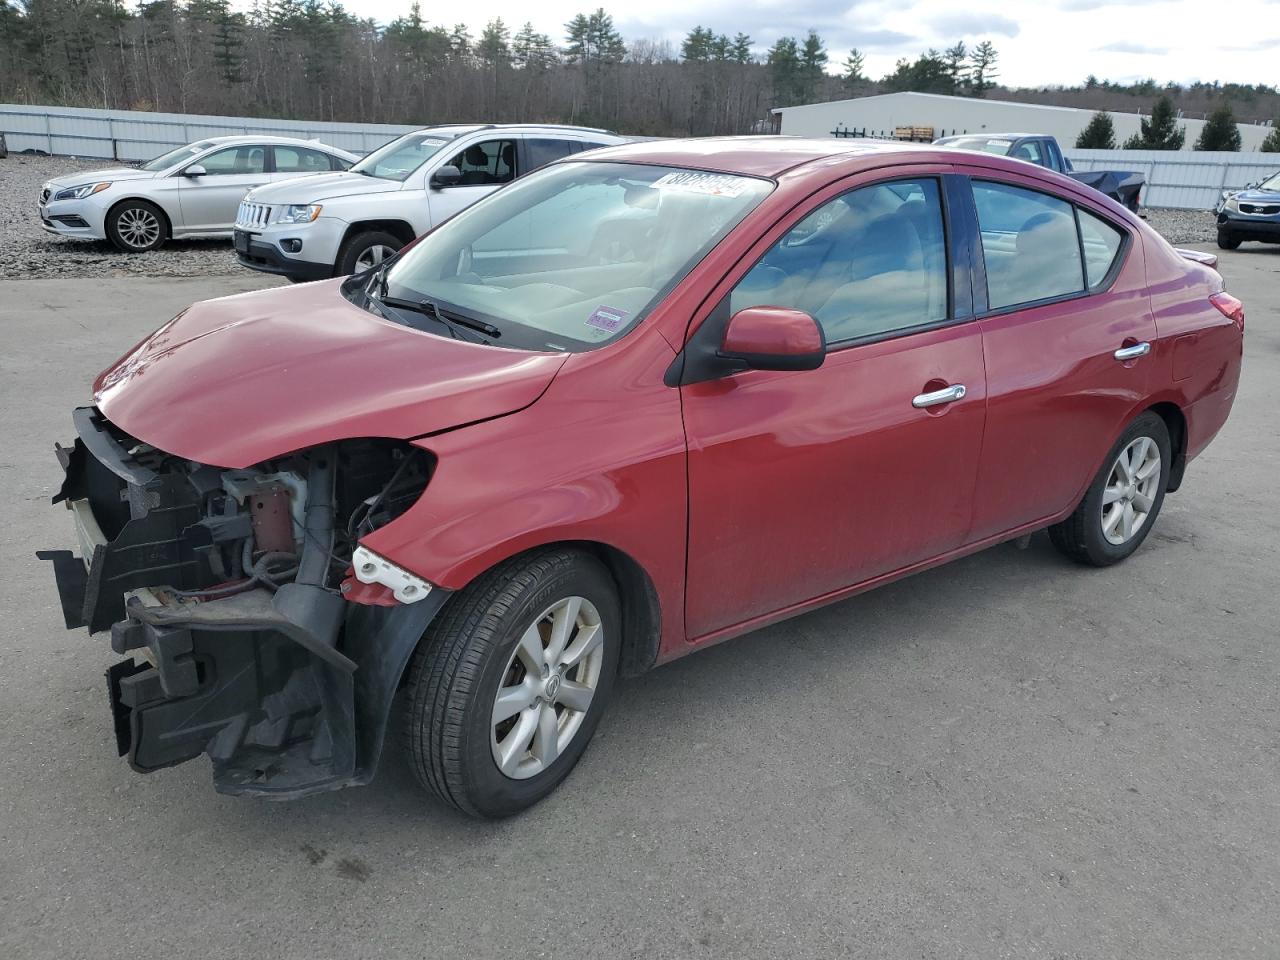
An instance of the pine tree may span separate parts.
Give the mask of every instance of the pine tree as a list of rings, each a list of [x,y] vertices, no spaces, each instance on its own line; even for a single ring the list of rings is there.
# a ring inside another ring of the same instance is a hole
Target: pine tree
[[[535,31],[531,22],[526,22],[512,41],[512,62],[517,67],[541,73],[558,61],[558,55],[550,36]]]
[[[1089,122],[1079,135],[1074,146],[1081,149],[1116,149],[1113,122],[1109,114],[1104,111],[1099,111],[1093,115]]]
[[[792,37],[780,37],[769,50],[766,61],[769,68],[775,100],[779,105],[788,106],[798,102],[801,89],[801,61],[797,41]]]
[[[1263,152],[1267,152],[1280,153],[1280,119],[1273,121],[1270,132],[1263,142],[1260,149]]]
[[[800,80],[799,97],[802,102],[814,100],[820,82],[825,74],[825,68],[828,61],[828,55],[821,39],[814,30],[810,29],[800,49]]]
[[[511,61],[510,36],[509,31],[501,19],[497,18],[486,25],[476,46],[476,55],[481,62],[492,67],[508,66]]]
[[[998,58],[998,54],[993,44],[987,40],[983,40],[970,56],[970,84],[973,95],[977,97],[983,97],[988,90],[995,86],[995,81],[999,78],[995,68]]]
[[[1175,107],[1171,99],[1165,94],[1154,103],[1150,119],[1141,119],[1139,132],[1124,143],[1124,149],[1167,150],[1181,150],[1185,141],[1185,127],[1178,127]]]
[[[953,89],[959,91],[969,82],[969,77],[966,69],[966,65],[969,55],[966,45],[963,41],[959,41],[944,52],[943,59],[947,67]]]
[[[1241,136],[1229,103],[1225,101],[1211,113],[1194,146],[1194,150],[1211,151],[1229,151],[1238,152],[1241,147]]]
[[[693,28],[685,38],[681,47],[681,58],[686,62],[704,62],[709,58],[713,35],[710,29],[698,25]]]
[[[853,48],[845,60],[843,67],[843,80],[847,89],[851,91],[860,83],[866,79],[863,73],[864,65],[864,56],[860,50]]]
[[[752,45],[752,38],[744,33],[740,32],[734,36],[730,46],[730,58],[736,63],[744,65],[753,62]]]
[[[566,26],[568,44],[565,49],[565,56],[568,62],[592,65],[606,63],[619,63],[625,58],[626,50],[624,41],[615,28],[612,18],[602,7],[588,16],[580,13]]]

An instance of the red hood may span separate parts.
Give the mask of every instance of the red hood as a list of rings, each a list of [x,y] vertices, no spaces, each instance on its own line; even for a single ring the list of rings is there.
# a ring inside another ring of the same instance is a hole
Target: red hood
[[[406,439],[513,412],[535,402],[553,378],[567,356],[491,347],[417,331],[379,318],[347,302],[336,280],[290,288],[279,288],[197,303],[135,347],[98,377],[93,390],[101,413],[127,433],[166,452],[215,466],[241,468],[299,449],[345,438],[382,437]]]

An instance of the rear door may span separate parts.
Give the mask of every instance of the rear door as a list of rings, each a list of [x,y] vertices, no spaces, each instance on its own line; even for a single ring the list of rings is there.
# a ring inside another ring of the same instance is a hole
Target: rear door
[[[980,333],[970,311],[967,260],[946,243],[958,230],[948,212],[946,166],[923,166],[890,181],[864,175],[818,194],[774,228],[713,295],[714,306],[694,335],[716,342],[729,315],[747,306],[770,305],[800,308],[823,326],[830,350],[821,369],[802,372],[749,371],[681,387],[689,451],[688,633],[699,638],[944,554],[962,543],[968,530],[985,414],[985,384]]]
[[[240,202],[251,189],[268,182],[269,144],[246,144],[217,150],[199,159],[196,163],[205,169],[205,175],[190,177],[178,172],[183,232],[211,232],[230,231],[235,220]]]
[[[988,411],[971,537],[975,541],[1050,519],[1073,508],[1120,432],[1151,389],[1153,370],[1147,351],[1157,335],[1147,296],[1141,246],[1126,226],[1071,195],[1059,194],[1035,179],[1003,174],[994,179],[976,170],[971,181],[975,219],[980,230],[976,289],[985,357]]]

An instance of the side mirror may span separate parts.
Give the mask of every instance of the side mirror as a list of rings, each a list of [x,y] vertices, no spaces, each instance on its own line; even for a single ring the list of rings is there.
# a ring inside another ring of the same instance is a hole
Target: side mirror
[[[433,189],[439,189],[459,183],[462,177],[462,172],[457,166],[451,165],[446,165],[441,167],[433,173],[430,179],[430,187]]]
[[[771,306],[758,306],[743,309],[733,315],[726,326],[718,353],[721,358],[743,362],[751,369],[788,371],[811,370],[819,368],[825,360],[826,350],[825,336],[819,324],[808,314],[800,310]]]
[[[196,178],[208,175],[205,167],[199,164],[193,164],[183,169],[183,175],[190,178]]]

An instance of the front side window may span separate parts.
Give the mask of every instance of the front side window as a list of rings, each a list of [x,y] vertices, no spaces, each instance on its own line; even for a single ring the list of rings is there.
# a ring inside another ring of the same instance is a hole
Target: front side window
[[[246,145],[217,151],[199,160],[199,165],[203,166],[208,175],[260,174],[265,172],[266,158],[266,148],[261,145]]]
[[[329,156],[318,151],[304,148],[277,145],[274,148],[276,172],[305,174],[330,172],[331,168]]]
[[[1070,203],[1046,194],[1001,183],[974,181],[972,186],[981,234],[987,281],[989,307],[994,310],[1079,293],[1084,290],[1084,275],[1073,207]]]
[[[373,177],[402,182],[450,141],[448,137],[425,133],[411,133],[392,141],[369,154],[351,167],[351,171]]]
[[[829,343],[865,339],[940,322],[948,317],[947,260],[941,198],[937,180],[929,178],[888,182],[855,189],[819,207],[788,232],[737,285],[730,295],[730,313],[752,306],[779,306],[803,310],[819,322]]]
[[[456,154],[448,163],[461,170],[462,178],[457,184],[463,186],[478,186],[506,184],[515,178],[516,150],[515,140],[494,140],[473,144]]]
[[[770,180],[638,164],[567,162],[523,178],[457,214],[430,233],[391,267],[385,276],[387,297],[439,305],[442,310],[483,320],[499,330],[498,346],[581,351],[619,337],[629,330],[772,190]],[[430,320],[405,319],[431,329]]]

